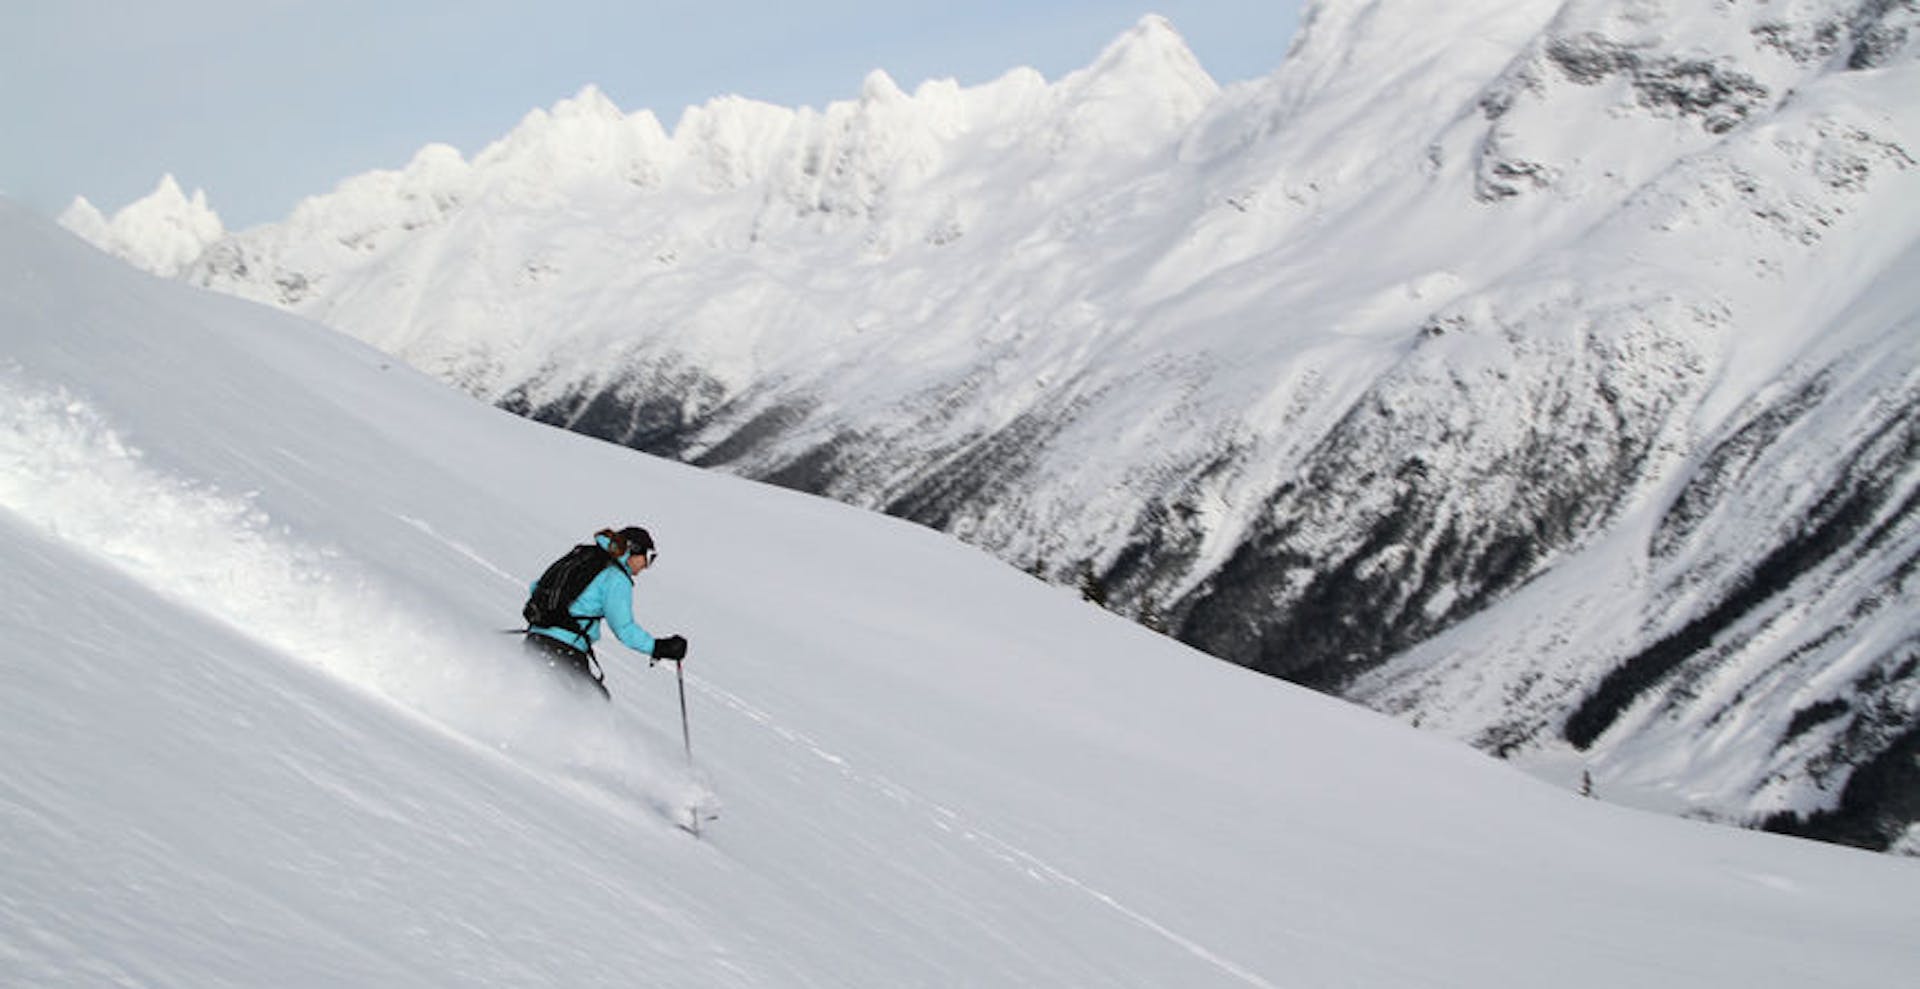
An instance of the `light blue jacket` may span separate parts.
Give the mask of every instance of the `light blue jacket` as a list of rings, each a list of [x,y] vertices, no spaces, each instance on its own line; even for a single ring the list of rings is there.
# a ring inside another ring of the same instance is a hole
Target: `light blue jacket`
[[[627,557],[619,557],[620,567],[610,565],[599,573],[587,587],[569,606],[569,613],[581,618],[604,619],[619,640],[633,650],[651,656],[655,640],[649,632],[634,621],[632,610],[632,579],[625,567]],[[585,652],[599,638],[600,622],[596,620],[588,623],[586,639],[568,629],[542,627],[531,630]],[[610,549],[610,540],[598,535],[597,542],[604,549]],[[537,580],[528,588],[530,593]]]

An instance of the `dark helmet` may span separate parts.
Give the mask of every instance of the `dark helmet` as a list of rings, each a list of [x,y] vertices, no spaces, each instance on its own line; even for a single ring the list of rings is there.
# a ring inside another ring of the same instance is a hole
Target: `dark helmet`
[[[643,527],[631,526],[621,529],[616,535],[616,550],[621,550],[617,555],[625,556],[637,553],[651,560],[655,553],[655,545],[649,533]]]

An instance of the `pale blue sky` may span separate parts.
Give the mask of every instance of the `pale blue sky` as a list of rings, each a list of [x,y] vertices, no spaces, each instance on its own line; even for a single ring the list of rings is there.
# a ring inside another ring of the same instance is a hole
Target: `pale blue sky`
[[[0,0],[0,193],[50,215],[82,193],[108,213],[145,194],[169,171],[189,190],[201,186],[230,229],[281,219],[302,196],[328,191],[342,178],[376,168],[400,167],[427,142],[446,142],[470,154],[508,131],[526,113],[597,83],[623,110],[651,109],[671,128],[684,107],[730,92],[793,107],[854,98],[867,71],[882,67],[908,90],[924,79],[950,77],[972,86],[1025,64],[1053,79],[1090,63],[1102,48],[1148,13],[1167,15],[1211,74],[1223,84],[1265,76],[1278,67],[1297,24],[1301,0],[974,0],[968,4],[818,0],[809,4],[547,0]]]

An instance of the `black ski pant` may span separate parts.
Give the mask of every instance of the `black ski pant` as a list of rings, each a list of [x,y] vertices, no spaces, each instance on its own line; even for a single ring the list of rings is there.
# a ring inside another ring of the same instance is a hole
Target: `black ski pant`
[[[606,688],[594,671],[594,664],[589,654],[543,634],[529,632],[524,635],[523,645],[527,653],[551,667],[569,670],[593,683],[602,693],[606,693]]]

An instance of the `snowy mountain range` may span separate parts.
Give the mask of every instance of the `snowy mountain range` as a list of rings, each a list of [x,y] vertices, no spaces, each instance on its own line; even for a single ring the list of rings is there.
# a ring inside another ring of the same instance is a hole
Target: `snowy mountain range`
[[[1024,70],[975,88],[868,77],[857,100],[798,111],[728,97],[686,111],[672,131],[588,88],[472,157],[435,145],[400,170],[352,177],[276,224],[229,234],[171,184],[110,219],[79,201],[66,225],[160,274],[285,308],[338,328],[507,410],[654,453],[830,496],[936,527],[1057,582],[1097,579],[1109,606],[1225,659],[1360,701],[1546,771],[1589,772],[1603,797],[1880,848],[1909,846],[1920,803],[1920,142],[1920,6],[1883,0],[1685,2],[1324,0],[1268,79],[1221,89],[1162,18],[1146,18],[1087,68],[1051,82]]]

